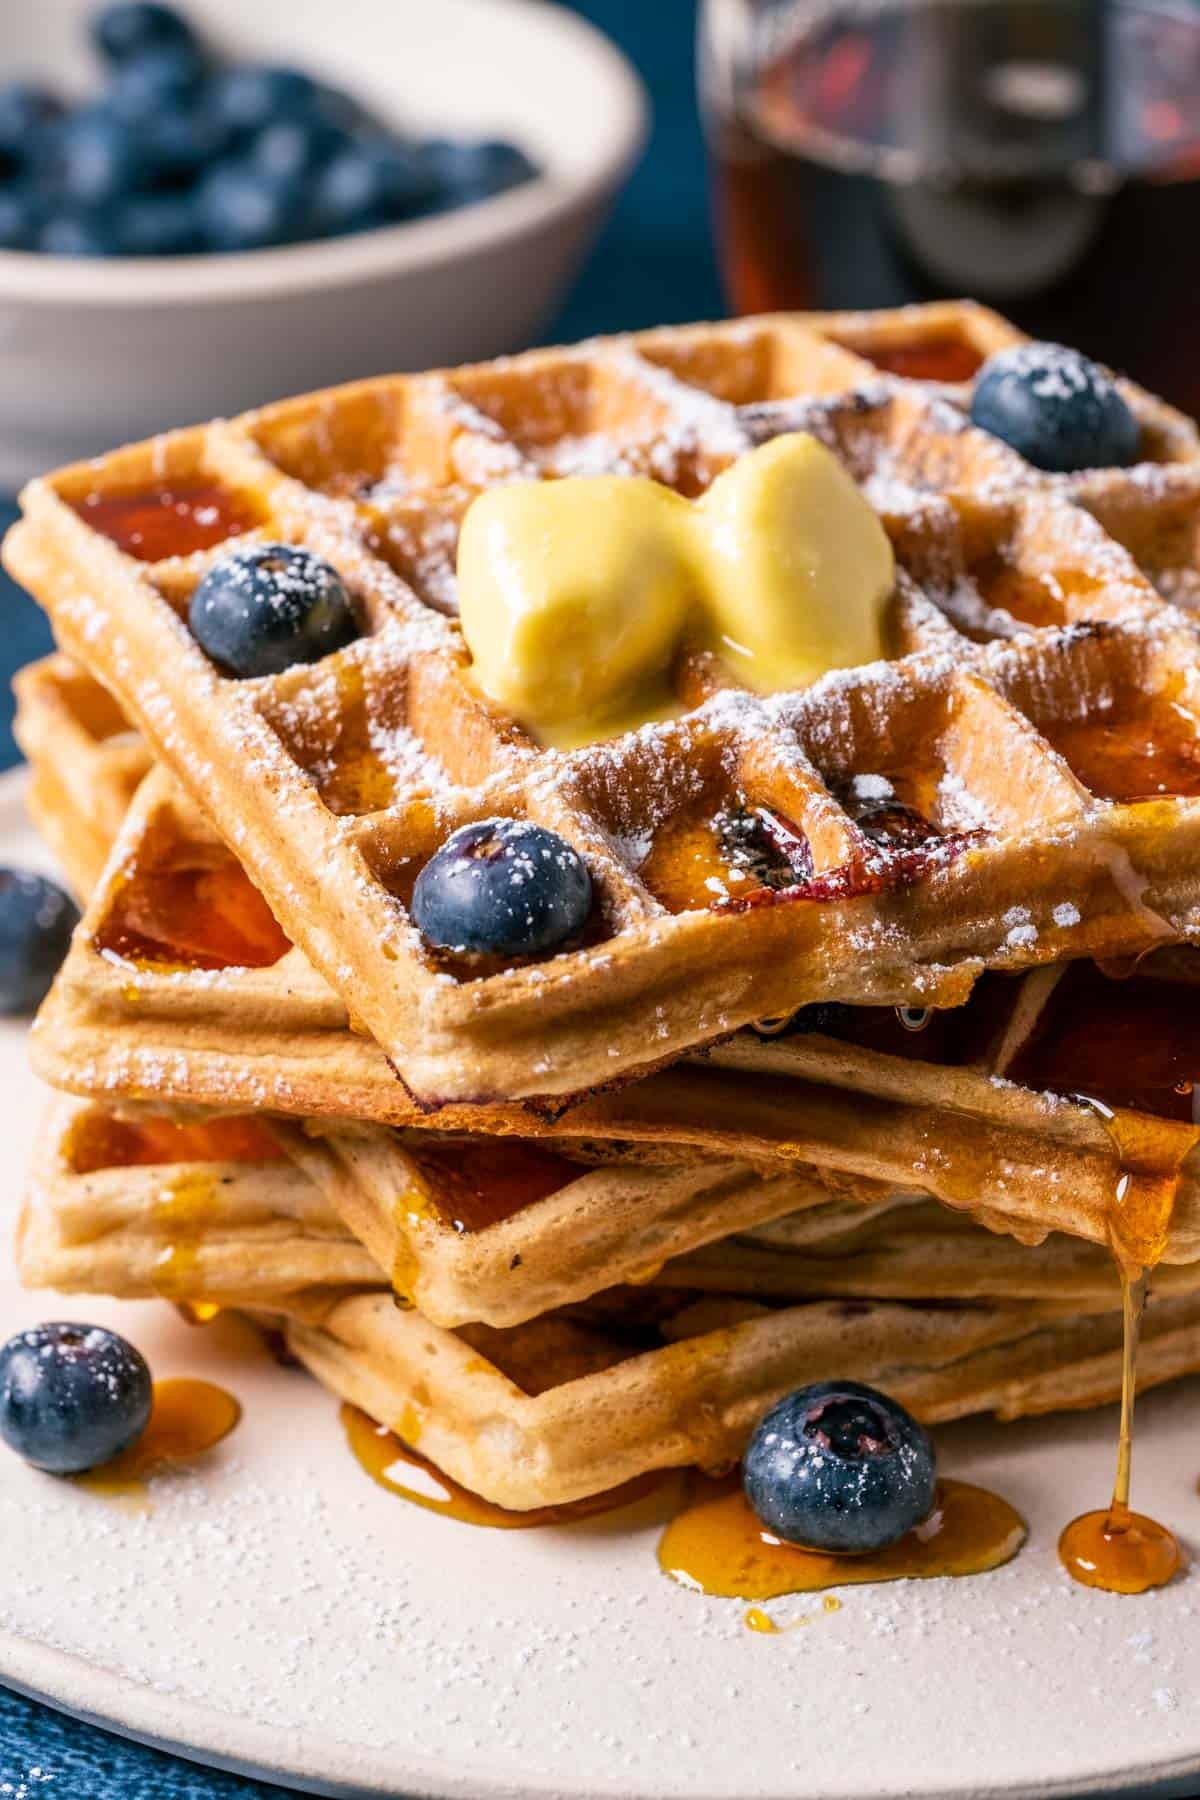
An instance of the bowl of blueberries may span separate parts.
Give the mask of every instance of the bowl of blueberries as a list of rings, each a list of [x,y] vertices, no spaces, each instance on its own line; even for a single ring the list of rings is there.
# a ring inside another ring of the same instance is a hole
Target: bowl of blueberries
[[[646,106],[637,78],[613,46],[573,12],[536,0],[256,0],[14,0],[0,9],[0,485],[150,433],[361,376],[494,356],[527,343],[552,312],[643,140]]]

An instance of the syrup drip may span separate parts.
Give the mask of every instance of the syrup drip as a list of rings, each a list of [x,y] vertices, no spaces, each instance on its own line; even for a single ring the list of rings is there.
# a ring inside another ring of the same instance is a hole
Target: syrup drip
[[[116,544],[119,549],[143,562],[156,562],[212,548],[253,528],[260,522],[245,501],[212,482],[178,483],[151,491],[109,495],[92,494],[73,508],[87,524]]]
[[[1111,1506],[1076,1517],[1062,1532],[1058,1548],[1061,1563],[1076,1582],[1111,1592],[1134,1595],[1167,1584],[1183,1565],[1182,1551],[1172,1532],[1155,1520],[1130,1509],[1137,1352],[1150,1272],[1166,1248],[1181,1162],[1200,1137],[1198,1127],[1187,1131],[1127,1112],[1116,1112],[1088,1095],[1077,1097],[1101,1118],[1118,1152],[1119,1172],[1109,1216],[1110,1241],[1122,1286],[1123,1333],[1122,1390],[1117,1465]]]
[[[233,1431],[241,1419],[241,1405],[228,1391],[206,1381],[180,1378],[155,1382],[152,1414],[143,1435],[120,1455],[101,1467],[70,1478],[74,1484],[106,1497],[136,1497],[144,1494],[146,1479],[165,1466],[190,1461],[210,1449]]]
[[[636,1477],[616,1488],[568,1504],[518,1511],[498,1506],[452,1480],[385,1426],[381,1426],[359,1409],[347,1403],[340,1408],[341,1420],[352,1455],[371,1479],[388,1492],[422,1508],[473,1526],[510,1530],[572,1523],[627,1507],[657,1489],[667,1477],[659,1472]]]
[[[977,1574],[1001,1565],[1013,1557],[1027,1536],[1024,1521],[1006,1501],[984,1489],[952,1479],[938,1483],[935,1507],[929,1518],[897,1543],[881,1551],[859,1555],[831,1555],[782,1542],[766,1531],[738,1485],[699,1482],[702,1497],[685,1508],[668,1526],[659,1545],[658,1560],[666,1575],[680,1584],[706,1594],[755,1601],[849,1585],[904,1579]]]

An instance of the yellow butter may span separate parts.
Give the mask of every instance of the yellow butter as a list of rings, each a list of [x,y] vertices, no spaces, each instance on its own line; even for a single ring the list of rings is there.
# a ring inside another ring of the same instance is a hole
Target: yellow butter
[[[695,595],[684,544],[692,510],[688,502],[647,478],[602,476],[513,483],[489,490],[473,502],[462,523],[457,564],[461,626],[472,655],[474,678],[484,693],[548,743],[571,744],[593,740],[661,713],[671,702],[670,674]]]
[[[894,555],[885,530],[843,465],[811,435],[796,433],[776,438],[730,466],[692,509],[695,544],[694,566],[704,578],[709,641],[747,685],[763,693],[807,685],[829,670],[866,663],[881,655],[884,608],[894,585]]]
[[[694,504],[645,477],[602,476],[507,484],[479,496],[464,517],[458,553],[460,617],[477,684],[487,696],[548,744],[585,743],[665,714],[673,705],[672,668],[684,647],[713,648],[751,688],[764,692],[806,684],[827,670],[869,660],[881,653],[883,612],[895,578],[891,545],[878,520],[838,461],[809,434],[787,434],[740,458]]]

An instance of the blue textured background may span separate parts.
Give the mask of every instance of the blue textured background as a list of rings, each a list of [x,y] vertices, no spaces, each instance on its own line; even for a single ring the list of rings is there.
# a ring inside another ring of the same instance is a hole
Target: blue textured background
[[[708,237],[702,146],[692,89],[692,0],[581,0],[576,8],[618,40],[640,69],[652,95],[656,120],[648,150],[616,209],[600,244],[547,340],[570,341],[595,333],[719,315],[723,308]],[[205,1771],[162,1754],[134,1746],[0,1689],[0,1800],[277,1800],[289,1790]],[[0,575],[0,768],[15,761],[8,682],[13,670],[51,646],[45,620],[25,595]],[[10,504],[0,503],[0,530],[15,516]]]

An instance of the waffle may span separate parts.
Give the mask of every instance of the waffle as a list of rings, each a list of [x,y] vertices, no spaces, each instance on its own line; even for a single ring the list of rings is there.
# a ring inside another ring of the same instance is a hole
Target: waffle
[[[523,1509],[562,1503],[607,1490],[650,1470],[731,1462],[763,1409],[796,1384],[833,1375],[876,1382],[932,1423],[987,1410],[1005,1418],[1108,1401],[1120,1391],[1120,1313],[1056,1316],[1054,1304],[908,1304],[886,1299],[814,1300],[780,1309],[745,1299],[625,1288],[506,1330],[477,1325],[451,1332],[396,1306],[390,1294],[367,1285],[357,1293],[331,1289],[327,1281],[349,1249],[316,1191],[297,1170],[290,1185],[277,1183],[279,1163],[249,1161],[255,1144],[241,1140],[241,1160],[171,1162],[168,1179],[180,1190],[204,1196],[189,1212],[190,1250],[166,1283],[172,1299],[210,1304],[218,1279],[223,1301],[283,1323],[289,1348],[331,1389],[392,1428],[458,1481],[498,1504]],[[18,1246],[24,1278],[133,1296],[162,1291],[158,1219],[165,1168],[133,1159],[112,1118],[67,1107],[49,1118]],[[1146,1387],[1200,1367],[1200,1296],[1182,1292],[1156,1298],[1147,1318],[1138,1375]],[[90,1130],[98,1134],[109,1169],[81,1171],[79,1147]],[[251,1168],[254,1199],[229,1198],[224,1182]],[[197,1141],[179,1138],[172,1151],[186,1153]],[[91,1240],[84,1258],[74,1249],[83,1236]]]
[[[568,1095],[664,1061],[760,1017],[819,1000],[949,1005],[963,998],[979,968],[1138,952],[1157,937],[1193,934],[1200,900],[1193,630],[1075,498],[967,423],[953,396],[883,376],[857,387],[856,354],[795,319],[777,318],[619,339],[442,374],[371,381],[136,447],[32,485],[6,553],[10,569],[48,606],[61,644],[105,681],[235,849],[285,931],[337,991],[425,1105]],[[571,755],[543,752],[470,689],[454,620],[453,552],[462,511],[476,492],[499,481],[603,468],[650,473],[692,494],[751,444],[796,428],[813,430],[844,461],[883,516],[899,553],[890,659],[764,702],[738,690],[712,659],[685,658],[677,692],[685,716]],[[497,812],[534,817],[569,837],[589,862],[599,900],[586,942],[543,961],[483,973],[450,966],[424,949],[404,904],[421,864],[458,824]],[[256,533],[308,543],[342,570],[366,635],[321,664],[252,683],[221,680],[186,632],[179,615],[219,539]],[[815,874],[750,906],[712,895],[701,841],[724,805],[744,801],[780,812],[808,837]],[[1148,458],[1185,471],[1195,446],[1157,403],[1134,395]],[[924,821],[920,845],[900,846],[876,797],[883,776]],[[187,529],[156,543],[137,502],[167,492]],[[1138,471],[1105,475],[1106,492],[1138,480]]]
[[[385,1127],[441,1133],[504,1134],[551,1143],[568,1154],[578,1141],[679,1149],[777,1174],[782,1162],[804,1178],[814,1168],[885,1188],[920,1189],[1029,1240],[1054,1230],[1105,1243],[1115,1179],[1113,1146],[1102,1119],[1060,1095],[1088,1088],[1109,1104],[1134,1103],[1164,1160],[1184,1160],[1165,1256],[1180,1263],[1200,1256],[1200,1159],[1191,1154],[1190,1102],[1173,1084],[1200,1075],[1200,1056],[1152,1070],[1142,1090],[1113,1090],[1130,1046],[1087,1062],[1098,1015],[1118,1023],[1126,1006],[1145,1043],[1190,1017],[1200,961],[1191,950],[1159,952],[1127,983],[1110,982],[1089,969],[985,977],[965,1008],[929,1017],[924,1030],[905,1030],[889,1010],[841,1007],[801,1016],[791,1035],[764,1040],[749,1031],[698,1058],[590,1097],[550,1117],[522,1106],[486,1109],[452,1106],[427,1116],[411,1101],[372,1039],[350,1030],[344,1008],[295,948],[265,969],[188,967],[178,935],[214,947],[204,910],[181,904],[178,872],[187,869],[241,892],[239,867],[162,771],[155,771],[136,796],[115,858],[89,909],[31,1040],[35,1066],[53,1086],[100,1100],[277,1113],[307,1120],[354,1121],[348,1143],[374,1142],[375,1188],[401,1197],[411,1184]],[[1064,1039],[1057,989],[1068,1002],[1081,984],[1092,989],[1087,1029]],[[1051,1026],[1050,1050],[1024,1058],[1030,1074],[1018,1085],[1023,1041],[1036,1050],[1040,1020]],[[401,1203],[382,1229],[404,1229],[408,1209]],[[757,1177],[743,1193],[757,1205],[768,1200]],[[559,1275],[572,1280],[572,1251],[566,1239]],[[752,1222],[721,1211],[724,1230]],[[169,874],[154,912],[156,870]],[[129,933],[139,923],[150,936],[133,945]],[[501,1302],[475,1288],[473,1304]]]
[[[150,754],[106,690],[64,656],[53,654],[19,671],[13,682],[17,704],[13,732],[32,768],[27,803],[33,823],[63,868],[78,899],[85,900],[95,886],[136,788],[150,769]]]
[[[177,1123],[160,1118],[131,1122],[87,1103],[57,1098],[46,1116],[33,1162],[17,1243],[18,1267],[27,1286],[129,1298],[155,1296],[210,1305],[227,1305],[235,1298],[265,1302],[311,1289],[379,1287],[379,1269],[310,1180],[281,1151],[262,1122],[248,1117]]]

